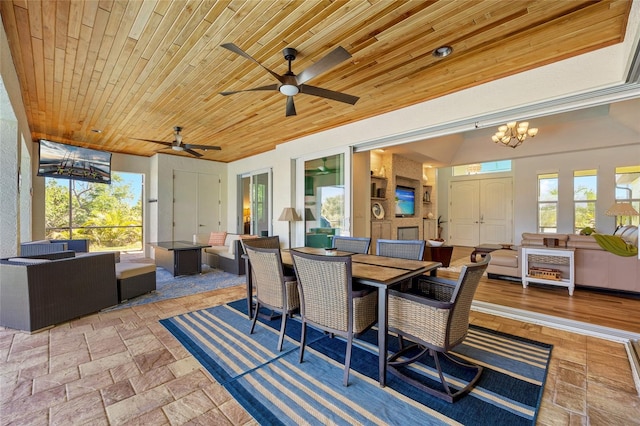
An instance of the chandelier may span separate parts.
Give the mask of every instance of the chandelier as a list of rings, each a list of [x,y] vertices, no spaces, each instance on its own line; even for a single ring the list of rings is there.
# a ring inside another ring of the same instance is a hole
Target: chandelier
[[[529,128],[529,122],[520,122],[520,123],[513,121],[499,127],[497,132],[492,136],[492,140],[496,143],[501,143],[505,146],[515,148],[521,144],[528,137],[534,138],[538,132],[538,128]]]

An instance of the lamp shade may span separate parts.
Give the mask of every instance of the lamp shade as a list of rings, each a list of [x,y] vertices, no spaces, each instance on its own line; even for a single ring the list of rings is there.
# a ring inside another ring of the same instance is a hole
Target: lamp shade
[[[639,215],[638,211],[629,203],[615,203],[604,213],[608,216],[634,216]]]
[[[289,221],[287,222],[299,221],[301,220],[300,216],[297,213],[294,208],[288,207],[290,208],[284,208],[278,220],[281,221]]]
[[[305,220],[308,221],[314,221],[316,220],[311,209],[309,208],[305,208]]]

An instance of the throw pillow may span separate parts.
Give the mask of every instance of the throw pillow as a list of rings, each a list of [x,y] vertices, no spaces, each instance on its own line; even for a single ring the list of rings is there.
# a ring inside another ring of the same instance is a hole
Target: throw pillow
[[[225,232],[211,232],[209,240],[209,245],[214,246],[224,246],[225,241],[227,233]]]

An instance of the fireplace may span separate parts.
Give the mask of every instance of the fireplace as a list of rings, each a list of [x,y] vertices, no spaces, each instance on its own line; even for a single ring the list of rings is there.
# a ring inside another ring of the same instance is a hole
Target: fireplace
[[[419,226],[412,226],[408,227],[397,227],[397,240],[416,240],[420,239],[419,236]]]

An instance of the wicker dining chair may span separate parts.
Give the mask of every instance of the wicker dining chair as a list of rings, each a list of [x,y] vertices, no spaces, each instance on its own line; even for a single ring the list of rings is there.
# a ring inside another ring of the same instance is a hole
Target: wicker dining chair
[[[442,278],[422,276],[418,281],[418,285],[409,292],[390,290],[388,297],[388,330],[398,334],[400,350],[388,358],[388,369],[392,374],[426,392],[451,403],[470,391],[481,376],[483,370],[481,366],[455,359],[449,352],[464,340],[468,332],[470,307],[479,282],[489,263],[490,254],[481,262],[463,266],[457,281],[447,280]],[[433,357],[443,390],[430,387],[414,378],[402,373],[399,369],[420,359],[428,353]],[[440,355],[455,363],[458,367],[475,373],[467,385],[457,390],[451,388],[447,382],[442,370]],[[403,337],[415,343],[404,348]],[[415,353],[416,349],[420,351],[415,355],[406,355]]]
[[[385,256],[413,260],[422,260],[424,252],[425,244],[425,240],[400,240],[378,239],[376,247],[376,254],[380,256]]]
[[[277,349],[282,350],[285,333],[287,317],[300,308],[300,301],[295,276],[291,277],[284,276],[280,248],[259,248],[246,245],[246,251],[253,271],[254,285],[256,292],[256,304],[251,325],[250,334],[253,334],[261,306],[282,314],[280,333]]]
[[[307,324],[324,331],[345,337],[347,342],[343,380],[343,385],[347,387],[349,376],[353,338],[362,334],[377,322],[376,310],[377,292],[368,290],[354,291],[352,285],[352,260],[350,256],[330,256],[306,254],[292,250],[291,253],[297,277],[300,297],[300,311],[302,319],[302,326],[299,362],[303,362],[306,339],[306,330]]]
[[[354,253],[368,254],[371,241],[371,238],[367,237],[334,236],[332,242],[332,246],[338,250],[343,251]]]
[[[280,243],[279,236],[274,236],[262,237],[250,238],[246,238],[240,239],[244,249],[247,246],[255,248],[280,248]]]

